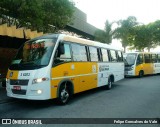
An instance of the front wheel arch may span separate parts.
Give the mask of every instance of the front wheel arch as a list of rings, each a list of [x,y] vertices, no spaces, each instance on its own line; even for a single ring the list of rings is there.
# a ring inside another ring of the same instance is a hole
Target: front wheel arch
[[[70,80],[64,80],[60,82],[58,86],[57,93],[57,95],[58,103],[62,104],[66,104],[69,100],[74,93],[74,89],[73,84]],[[69,94],[69,98],[68,98],[67,102],[63,103],[60,98],[60,93],[63,86],[67,87],[68,92]]]
[[[140,69],[138,77],[140,78],[144,76],[144,72],[145,71],[141,70]]]

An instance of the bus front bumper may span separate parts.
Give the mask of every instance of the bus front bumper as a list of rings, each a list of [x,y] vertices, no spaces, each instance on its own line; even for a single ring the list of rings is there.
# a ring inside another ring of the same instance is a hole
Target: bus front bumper
[[[21,90],[15,90],[10,87],[7,85],[6,89],[7,91],[7,96],[15,98],[23,99],[32,100],[46,100],[51,99],[47,91],[44,90],[46,89],[41,88],[37,89],[33,89],[27,90],[28,89],[24,90],[25,89]]]
[[[135,76],[135,72],[133,71],[125,71],[125,76]]]

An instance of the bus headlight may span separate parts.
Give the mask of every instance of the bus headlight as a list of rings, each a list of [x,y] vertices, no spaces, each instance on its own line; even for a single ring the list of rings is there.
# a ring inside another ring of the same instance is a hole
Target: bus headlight
[[[37,90],[38,95],[39,94],[42,94],[42,90]]]
[[[38,79],[33,79],[32,84],[40,83],[44,81],[48,81],[50,79],[48,78],[36,78]]]

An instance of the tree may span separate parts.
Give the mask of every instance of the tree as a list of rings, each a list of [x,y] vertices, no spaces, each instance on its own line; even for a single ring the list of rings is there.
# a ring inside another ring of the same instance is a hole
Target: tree
[[[135,35],[134,39],[133,44],[135,48],[141,51],[142,49],[143,51],[145,47],[146,48],[148,44],[146,43],[150,41],[148,39],[150,38],[149,31],[148,31],[146,26],[144,25],[140,25],[142,26],[137,26],[135,29]]]
[[[112,43],[112,39],[114,32],[114,30],[112,30],[112,26],[114,22],[110,23],[109,23],[108,19],[105,23],[105,29],[103,30],[99,30],[101,29],[96,30],[95,34],[93,35],[95,35],[95,39],[96,41],[100,41],[100,42],[108,44]]]
[[[42,8],[43,7],[45,13],[43,26],[46,26],[44,27],[47,31],[48,27],[47,25],[44,24],[51,24],[55,26],[55,28],[60,29],[64,28],[66,25],[72,21],[72,17],[74,10],[74,4],[68,0],[44,0],[42,6],[43,4]]]
[[[154,41],[156,45],[160,44],[160,20],[158,20],[152,23],[150,23],[150,26],[153,30],[153,41]]]
[[[116,28],[114,36],[114,38],[120,39],[123,47],[124,47],[124,52],[126,52],[126,47],[131,44],[133,40],[131,39],[133,39],[134,31],[134,27],[138,24],[136,18],[137,17],[130,16],[125,20],[120,20],[116,23],[118,23],[118,28]]]
[[[54,26],[54,28],[61,29],[65,27],[65,25],[66,25],[72,21],[72,17],[74,10],[74,3],[69,0],[0,0],[0,17],[1,17],[3,21],[2,23],[7,22],[9,26],[10,25],[15,25],[18,27],[25,27],[30,28],[33,30],[37,30],[45,32],[50,32],[54,30],[54,29],[49,26],[50,25]]]
[[[140,50],[144,50],[144,48],[147,48],[149,52],[151,48],[155,48],[157,45],[156,41],[155,41],[156,39],[154,38],[157,38],[155,32],[157,32],[157,28],[156,28],[154,23],[149,23],[151,24],[137,26],[135,29],[135,35],[133,43],[134,47]]]

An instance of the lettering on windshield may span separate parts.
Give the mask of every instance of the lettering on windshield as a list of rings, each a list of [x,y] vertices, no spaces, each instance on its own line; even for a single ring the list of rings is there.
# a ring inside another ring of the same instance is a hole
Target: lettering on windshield
[[[40,43],[35,43],[29,44],[29,43],[25,45],[26,50],[27,49],[31,49],[44,48],[45,46],[44,41]]]

